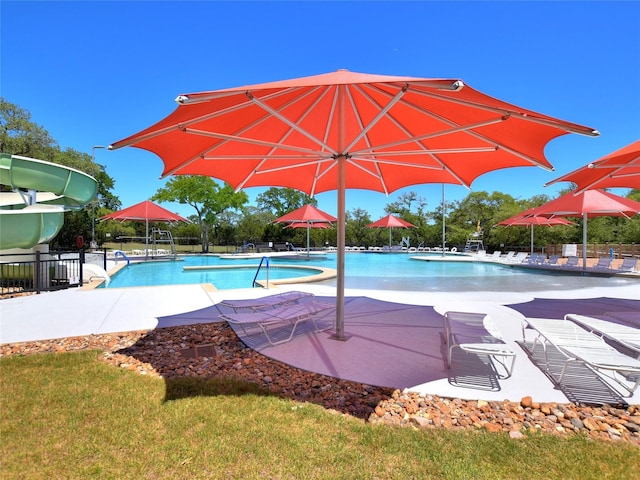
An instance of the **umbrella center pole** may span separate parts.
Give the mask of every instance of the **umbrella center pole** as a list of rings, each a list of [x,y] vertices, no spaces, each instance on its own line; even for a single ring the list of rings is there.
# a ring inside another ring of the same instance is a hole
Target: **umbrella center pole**
[[[344,300],[345,278],[345,251],[346,231],[345,227],[346,213],[346,194],[345,189],[346,181],[345,177],[346,169],[346,157],[342,154],[338,159],[338,191],[337,206],[338,214],[337,237],[337,284],[336,307],[336,316],[335,335],[329,337],[336,340],[345,341],[350,337],[345,335],[344,328]]]
[[[339,155],[337,157],[338,196],[337,201],[338,217],[337,234],[337,279],[335,335],[331,337],[337,340],[344,341],[349,338],[345,336],[344,327],[345,265],[346,213],[345,191],[346,189],[346,167],[347,153],[345,152],[346,146],[346,89],[344,85],[338,86],[337,109],[337,118],[338,122],[337,137],[337,143]]]

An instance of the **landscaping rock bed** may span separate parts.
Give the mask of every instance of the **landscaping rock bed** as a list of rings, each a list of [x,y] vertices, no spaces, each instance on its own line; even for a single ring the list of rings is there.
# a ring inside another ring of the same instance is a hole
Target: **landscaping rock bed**
[[[593,438],[616,441],[626,441],[640,446],[640,406],[592,406],[572,404],[538,403],[529,396],[518,402],[472,401],[445,398],[377,387],[339,379],[297,369],[264,356],[245,346],[226,323],[211,323],[123,333],[96,335],[12,344],[0,344],[0,357],[94,349],[105,351],[101,358],[110,364],[146,375],[158,376],[167,379],[187,376],[204,378],[215,377],[238,378],[254,383],[272,394],[298,401],[316,403],[330,410],[360,418],[370,423],[412,428],[483,429],[494,432],[508,432],[512,438],[519,438],[529,430],[561,435],[583,434]]]

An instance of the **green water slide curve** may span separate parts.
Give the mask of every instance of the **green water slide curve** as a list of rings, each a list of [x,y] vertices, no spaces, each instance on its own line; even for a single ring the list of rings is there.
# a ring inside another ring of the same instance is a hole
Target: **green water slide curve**
[[[31,248],[38,244],[48,242],[57,235],[64,224],[64,211],[81,208],[93,200],[97,191],[97,184],[94,178],[73,168],[36,159],[14,155],[0,154],[0,184],[11,187],[12,192],[0,193],[0,250],[15,248]]]

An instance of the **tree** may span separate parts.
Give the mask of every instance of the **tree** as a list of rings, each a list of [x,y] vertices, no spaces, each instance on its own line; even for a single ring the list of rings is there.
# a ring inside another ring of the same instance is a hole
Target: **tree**
[[[366,246],[373,243],[374,237],[374,233],[371,229],[367,227],[372,221],[367,211],[359,208],[356,208],[346,212],[345,243],[357,246]]]
[[[32,122],[30,113],[16,105],[11,103],[0,97],[0,151],[6,153],[25,156],[47,161],[53,161],[53,157],[59,148],[56,142],[43,127]]]
[[[171,178],[164,187],[159,189],[153,196],[152,200],[163,202],[176,202],[192,206],[196,211],[197,224],[199,225],[202,253],[209,252],[210,234],[211,228],[215,226],[219,216],[229,210],[239,210],[249,201],[246,192],[234,192],[234,188],[226,183],[222,186],[210,177],[195,175],[186,175]]]
[[[282,188],[272,187],[257,196],[256,201],[257,207],[262,210],[266,210],[272,212],[276,218],[284,215],[296,209],[308,204],[317,206],[317,200],[302,192],[291,188]]]
[[[431,228],[428,224],[429,216],[428,212],[426,211],[427,203],[426,199],[418,196],[416,192],[411,191],[407,193],[403,193],[398,200],[387,205],[384,209],[386,213],[395,215],[414,225],[413,234],[420,240],[416,243],[424,242],[429,236]],[[394,237],[404,236],[405,235],[400,228],[398,233],[393,233]],[[441,228],[441,214],[439,221]]]
[[[264,235],[266,226],[271,223],[271,217],[270,213],[255,207],[249,207],[245,209],[243,217],[240,220],[237,226],[236,232],[237,234],[236,241],[243,243],[251,243],[256,244],[262,242]]]
[[[89,239],[92,229],[92,209],[98,210],[102,207],[112,210],[118,209],[121,205],[119,199],[111,191],[114,187],[114,180],[107,174],[104,166],[93,162],[91,156],[85,153],[69,148],[63,151],[56,142],[42,126],[38,125],[31,120],[31,114],[27,111],[1,97],[0,98],[0,151],[8,154],[25,156],[74,168],[95,177],[97,184],[97,192],[96,199],[83,210],[77,210],[65,213],[65,222],[59,234],[50,244],[55,248],[70,248],[75,246],[75,239],[79,234]]]

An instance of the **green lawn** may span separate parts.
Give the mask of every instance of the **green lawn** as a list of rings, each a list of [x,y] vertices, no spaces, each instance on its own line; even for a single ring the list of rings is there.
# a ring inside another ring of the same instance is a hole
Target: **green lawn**
[[[100,361],[96,351],[0,358],[0,444],[1,478],[199,479],[492,479],[630,479],[639,477],[640,449],[629,444],[593,441],[577,435],[568,439],[538,434],[514,441],[506,433],[494,434],[485,431],[459,432],[374,426],[352,417],[330,412],[317,405],[298,403],[261,392],[256,385],[243,382],[190,379],[165,380],[141,375]]]

